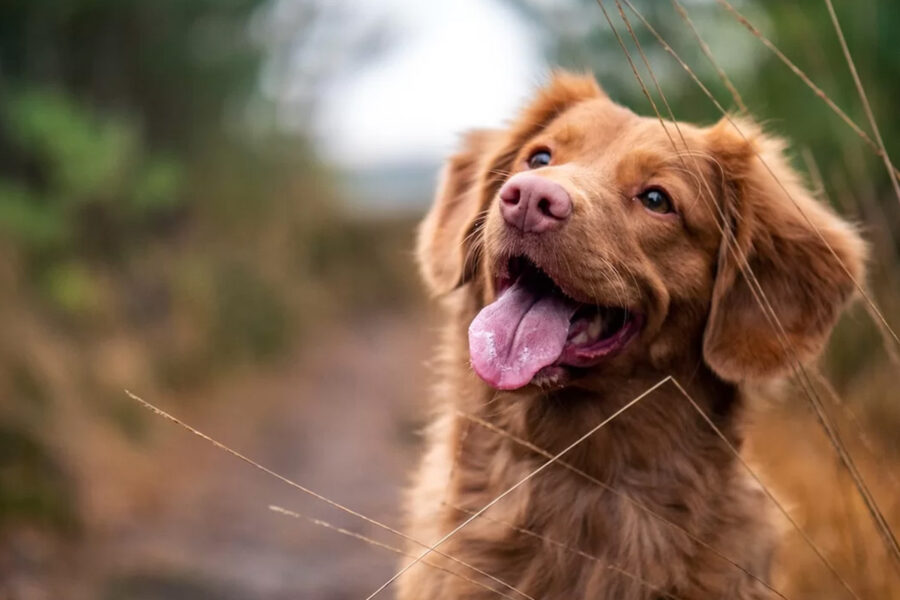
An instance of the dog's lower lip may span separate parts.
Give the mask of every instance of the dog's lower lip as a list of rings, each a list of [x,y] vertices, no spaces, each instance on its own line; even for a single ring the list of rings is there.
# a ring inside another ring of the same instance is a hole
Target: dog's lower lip
[[[640,330],[642,323],[642,319],[639,315],[627,314],[621,325],[602,337],[598,337],[586,344],[579,345],[567,344],[557,364],[584,368],[593,366],[624,348],[627,344]]]
[[[532,380],[532,384],[540,388],[549,389],[564,387],[580,370],[596,366],[622,350],[641,329],[642,318],[636,315],[630,315],[625,324],[610,337],[599,340],[586,348],[578,349],[567,346],[558,360],[537,372]]]

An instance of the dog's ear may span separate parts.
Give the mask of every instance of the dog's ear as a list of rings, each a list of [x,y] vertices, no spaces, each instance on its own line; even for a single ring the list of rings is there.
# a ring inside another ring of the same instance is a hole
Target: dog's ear
[[[468,133],[464,138],[461,150],[449,159],[441,175],[434,203],[418,229],[417,256],[422,275],[430,291],[435,294],[446,292],[470,279],[474,271],[468,238],[472,235],[481,211],[481,195],[477,188],[487,162],[503,133],[492,130],[477,130]]]
[[[442,174],[434,202],[418,231],[417,254],[421,272],[428,287],[433,294],[444,293],[470,280],[476,271],[474,244],[479,243],[474,234],[484,216],[484,211],[511,170],[513,161],[522,145],[565,110],[580,101],[601,96],[603,92],[591,76],[557,72],[525,108],[507,131],[489,130],[475,130],[464,136],[461,150],[449,159]]]
[[[745,120],[736,121],[743,136],[725,118],[707,132],[710,154],[722,169],[721,205],[727,217],[720,251],[709,316],[704,335],[703,352],[707,364],[723,379],[734,382],[778,376],[788,373],[795,361],[806,362],[819,355],[841,311],[864,275],[865,245],[853,228],[812,196],[786,161],[783,141],[763,134],[758,126]],[[765,296],[754,294],[754,277]],[[769,306],[776,316],[784,332],[772,321]]]

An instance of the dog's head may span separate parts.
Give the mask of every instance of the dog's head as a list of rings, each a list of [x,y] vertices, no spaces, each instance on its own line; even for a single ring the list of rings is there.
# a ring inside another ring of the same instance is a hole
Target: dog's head
[[[641,117],[611,101],[590,77],[558,73],[505,131],[475,131],[465,138],[462,150],[449,160],[434,205],[419,231],[419,260],[426,283],[437,294],[464,285],[482,308],[469,327],[470,358],[477,373],[496,389],[564,385],[581,375],[603,376],[612,370],[643,363],[664,371],[693,352],[723,379],[734,382],[783,374],[795,360],[807,361],[821,350],[842,308],[863,275],[864,245],[853,229],[813,198],[782,156],[782,143],[743,119],[736,129],[728,119],[708,129]]]

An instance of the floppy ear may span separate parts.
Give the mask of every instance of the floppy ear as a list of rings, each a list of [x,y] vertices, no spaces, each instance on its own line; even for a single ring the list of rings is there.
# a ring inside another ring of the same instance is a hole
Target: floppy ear
[[[822,350],[841,310],[864,275],[865,245],[852,227],[813,197],[784,159],[782,141],[765,135],[757,126],[746,121],[736,121],[746,140],[725,119],[707,132],[711,153],[723,169],[722,202],[728,221],[720,250],[710,312],[704,335],[703,351],[706,362],[723,379],[735,382],[784,375],[796,361],[805,362],[815,358]],[[751,290],[745,259],[782,327],[785,335],[769,318]]]
[[[488,130],[475,130],[464,136],[461,150],[449,159],[442,174],[434,202],[418,231],[417,255],[421,273],[432,294],[447,292],[470,280],[476,270],[472,245],[478,241],[472,239],[486,208],[507,176],[520,147],[566,109],[583,100],[601,96],[602,92],[594,79],[589,76],[558,72],[553,75],[551,80],[535,97],[506,131]]]
[[[467,239],[474,230],[481,211],[481,199],[477,186],[492,146],[502,135],[500,131],[476,130],[468,133],[464,138],[461,150],[449,159],[442,172],[433,206],[419,227],[417,245],[417,257],[422,275],[431,292],[436,294],[448,291],[470,279],[475,269],[469,254]]]

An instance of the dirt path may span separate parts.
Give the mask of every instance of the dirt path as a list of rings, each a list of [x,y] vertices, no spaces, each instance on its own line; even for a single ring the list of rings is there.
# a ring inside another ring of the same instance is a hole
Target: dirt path
[[[142,501],[131,516],[110,524],[94,545],[92,567],[103,584],[103,598],[153,599],[339,599],[364,597],[390,575],[398,560],[394,555],[333,531],[271,512],[267,507],[274,503],[398,545],[396,539],[357,519],[333,509],[244,464],[160,419],[149,421],[156,439],[145,450],[155,475],[140,492]],[[416,429],[421,425],[428,327],[419,319],[396,316],[367,321],[306,346],[304,351],[271,373],[241,378],[196,400],[197,409],[179,412],[195,426],[281,474],[369,516],[395,526],[399,525],[398,499],[416,449]]]

